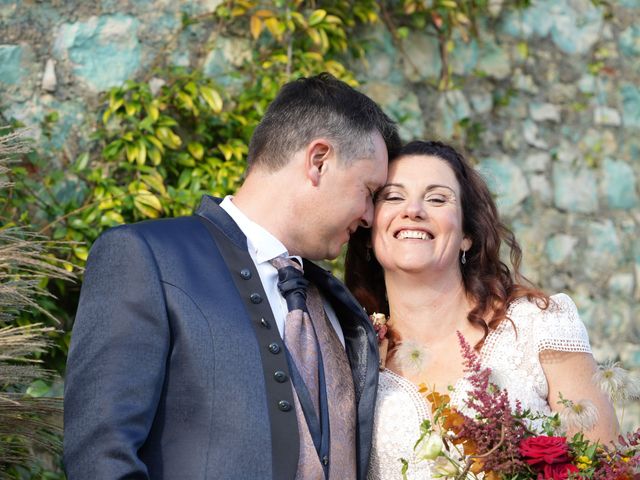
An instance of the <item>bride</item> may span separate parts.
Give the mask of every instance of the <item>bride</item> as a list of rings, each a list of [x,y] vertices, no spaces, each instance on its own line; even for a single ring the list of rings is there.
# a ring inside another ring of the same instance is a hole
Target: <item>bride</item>
[[[456,150],[440,142],[411,142],[390,163],[387,184],[376,194],[374,223],[371,231],[361,229],[351,239],[346,260],[346,283],[368,312],[380,312],[389,316],[389,349],[380,376],[374,423],[373,447],[368,479],[401,479],[401,457],[409,460],[408,478],[430,478],[428,462],[416,463],[413,450],[422,420],[429,418],[430,406],[416,387],[422,383],[444,394],[452,385],[451,400],[455,406],[464,409],[465,392],[468,388],[457,331],[476,349],[484,365],[492,369],[492,381],[508,391],[513,407],[518,399],[524,408],[547,414],[560,410],[559,395],[576,402],[589,399],[597,409],[598,421],[584,437],[609,443],[617,435],[618,425],[611,402],[591,380],[596,369],[586,330],[571,299],[563,294],[548,296],[527,284],[518,272],[521,253],[513,235],[500,221],[495,204],[484,181]],[[505,244],[510,248],[512,269],[500,260],[500,244]]]

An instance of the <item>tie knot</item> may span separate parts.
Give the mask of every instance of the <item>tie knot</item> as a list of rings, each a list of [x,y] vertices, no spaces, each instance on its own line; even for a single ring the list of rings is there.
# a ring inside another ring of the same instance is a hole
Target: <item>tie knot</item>
[[[278,270],[289,266],[297,269],[301,272],[303,271],[302,267],[295,259],[288,257],[281,256],[271,259],[270,263]]]
[[[278,270],[278,288],[285,299],[289,311],[298,310],[307,311],[306,300],[307,288],[309,281],[304,278],[302,267],[292,259],[284,257],[277,257],[271,260],[271,264]]]

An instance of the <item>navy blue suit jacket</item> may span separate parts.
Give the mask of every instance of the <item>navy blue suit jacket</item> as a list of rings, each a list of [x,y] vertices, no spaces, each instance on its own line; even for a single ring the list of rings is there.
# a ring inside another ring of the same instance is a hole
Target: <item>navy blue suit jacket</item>
[[[247,250],[245,236],[212,197],[205,197],[194,216],[144,222],[112,228],[100,237],[91,248],[72,336],[66,372],[64,462],[69,480],[164,479],[287,479],[295,476],[299,445],[295,409],[286,410],[286,401],[293,406],[293,393],[290,381],[278,382],[273,374],[279,370],[289,374],[279,334],[257,272]],[[370,450],[378,366],[377,344],[374,332],[364,312],[345,287],[328,272],[309,262],[305,262],[305,275],[316,284],[335,309],[345,335],[346,350],[352,369],[358,405],[357,434],[358,479],[365,479]]]

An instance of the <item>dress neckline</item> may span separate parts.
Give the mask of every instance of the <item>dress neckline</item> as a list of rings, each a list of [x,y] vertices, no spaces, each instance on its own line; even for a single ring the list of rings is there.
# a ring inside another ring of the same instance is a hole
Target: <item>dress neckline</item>
[[[518,297],[507,307],[506,318],[501,321],[497,328],[490,331],[486,338],[484,343],[477,353],[481,361],[486,360],[494,349],[495,341],[499,332],[505,328],[505,324],[510,323],[509,318],[515,305],[520,303],[523,297]],[[407,389],[413,394],[418,394],[430,413],[431,406],[420,392],[416,384],[405,377],[385,367],[380,371],[388,374]],[[451,404],[456,405],[461,401],[460,396],[463,392],[461,388],[462,384],[467,380],[468,374],[463,374],[453,385],[451,390],[445,393],[450,396]],[[445,394],[442,391],[437,393]]]

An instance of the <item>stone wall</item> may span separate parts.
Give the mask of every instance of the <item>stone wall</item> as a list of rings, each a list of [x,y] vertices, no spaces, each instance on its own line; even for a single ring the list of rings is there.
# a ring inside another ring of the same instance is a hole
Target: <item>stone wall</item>
[[[524,249],[525,275],[550,292],[566,291],[573,297],[588,328],[597,360],[620,359],[629,367],[640,370],[640,218],[638,181],[640,168],[640,2],[633,0],[614,1],[610,17],[588,0],[533,0],[530,9],[501,13],[500,1],[494,3],[495,17],[484,22],[479,39],[464,43],[459,38],[448,62],[456,87],[444,93],[435,88],[442,65],[433,31],[413,32],[398,45],[382,27],[365,31],[354,41],[367,42],[367,59],[352,64],[363,84],[362,88],[400,122],[404,140],[435,137],[465,144],[494,189],[502,213],[513,227]],[[101,92],[130,78],[139,77],[159,62],[197,66],[233,89],[227,72],[247,57],[251,45],[244,40],[217,37],[203,26],[194,26],[179,34],[182,13],[195,14],[214,10],[219,0],[179,1],[128,0],[24,2],[0,1],[0,112],[5,121],[13,118],[35,126],[41,149],[72,158],[85,147]],[[628,424],[640,425],[640,404],[634,403],[627,414]],[[39,135],[54,111],[60,118],[48,126],[47,135]]]

